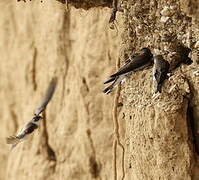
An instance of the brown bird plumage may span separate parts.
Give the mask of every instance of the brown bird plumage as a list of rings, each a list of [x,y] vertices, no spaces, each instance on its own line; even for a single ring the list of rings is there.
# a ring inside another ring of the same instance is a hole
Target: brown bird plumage
[[[155,56],[154,59],[153,76],[153,78],[155,86],[155,93],[160,92],[161,94],[161,88],[164,81],[167,77],[167,73],[169,72],[170,64],[164,59],[163,58],[161,55],[157,55],[159,56]]]

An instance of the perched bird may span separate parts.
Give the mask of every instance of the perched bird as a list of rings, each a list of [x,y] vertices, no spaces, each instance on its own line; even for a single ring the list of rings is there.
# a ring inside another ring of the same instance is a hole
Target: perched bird
[[[180,45],[176,47],[176,50],[175,50],[178,56],[175,59],[175,61],[171,62],[170,66],[170,70],[173,70],[181,66],[181,64],[190,65],[194,62],[193,61],[189,56],[189,55],[191,51],[191,49],[183,45]]]
[[[141,51],[141,53],[132,54],[125,62],[125,64],[115,73],[110,76],[104,83],[105,84],[113,81],[113,83],[104,89],[103,92],[106,94],[110,93],[115,86],[124,81],[127,76],[130,72],[139,70],[143,69],[148,66],[152,64],[153,61],[152,60],[153,55],[150,50],[149,48],[142,48]]]
[[[45,109],[52,97],[56,87],[57,82],[57,78],[56,77],[52,79],[46,91],[44,98],[42,100],[41,104],[37,107],[35,111],[34,116],[29,122],[24,125],[24,126],[19,132],[16,136],[10,136],[6,138],[7,144],[12,144],[12,149],[28,135],[32,133],[33,131],[39,127],[39,123],[40,121],[43,117],[40,115]]]
[[[160,92],[161,94],[161,88],[164,81],[168,76],[167,77],[167,73],[169,72],[170,65],[169,62],[164,59],[163,58],[161,55],[158,55],[154,57],[154,61],[153,74],[153,78],[155,85],[155,93]]]

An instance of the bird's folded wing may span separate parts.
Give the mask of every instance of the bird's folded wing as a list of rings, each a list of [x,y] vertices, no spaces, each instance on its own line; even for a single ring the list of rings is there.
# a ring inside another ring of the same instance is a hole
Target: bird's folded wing
[[[110,78],[108,79],[102,83],[106,84],[109,83],[115,80],[116,78],[116,76],[112,77],[108,77]],[[131,62],[131,59],[129,58],[127,59],[126,59],[123,66],[121,67],[123,67]],[[134,55],[131,56],[134,57],[138,55],[136,54]]]
[[[121,67],[118,71],[110,76],[110,77],[114,77],[119,75],[127,73],[136,69],[140,67],[146,63],[146,56],[144,55],[140,55],[138,56],[137,56],[130,62]]]

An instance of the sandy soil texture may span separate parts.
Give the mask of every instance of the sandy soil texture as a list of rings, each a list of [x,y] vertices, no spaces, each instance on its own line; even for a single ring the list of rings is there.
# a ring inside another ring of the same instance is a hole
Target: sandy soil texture
[[[116,25],[117,29],[111,30],[108,23],[111,12],[111,1],[107,0],[72,0],[68,1],[69,7],[57,1],[45,1],[33,0],[25,2],[5,1],[0,2],[0,52],[1,56],[0,77],[0,116],[1,120],[0,143],[0,180],[87,180],[94,179],[105,180],[120,179],[125,176],[124,180],[199,180],[198,165],[199,138],[198,134],[199,126],[199,30],[198,14],[199,10],[199,3],[195,0],[163,0],[159,1],[153,0],[129,0],[119,1]],[[194,62],[189,66],[184,64],[173,70],[170,78],[164,82],[162,94],[153,98],[152,67],[132,74],[120,89],[108,95],[101,93],[104,87],[103,82],[111,73],[115,71],[117,62],[123,63],[125,58],[132,52],[139,51],[143,47],[149,47],[153,54],[162,54],[170,63],[173,69],[180,60],[182,54],[187,48],[191,49],[189,56]],[[45,113],[46,118],[41,122],[41,126],[30,138],[19,145],[12,152],[5,141],[5,137],[15,134],[24,124],[31,119],[35,108],[41,100],[47,86],[53,76],[58,76],[58,84],[54,96]],[[122,149],[117,143],[117,154],[114,154],[113,142],[116,137],[114,131],[118,124],[114,120],[113,115],[117,115],[120,139],[125,151],[124,162],[122,158]],[[125,175],[122,170],[122,163],[124,163]],[[114,163],[115,156],[117,161],[116,167]],[[113,172],[115,166],[118,170]]]

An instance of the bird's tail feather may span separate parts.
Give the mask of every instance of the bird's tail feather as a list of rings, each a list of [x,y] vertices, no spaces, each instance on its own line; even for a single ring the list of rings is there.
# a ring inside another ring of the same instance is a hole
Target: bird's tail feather
[[[104,80],[104,84],[111,82],[115,80],[115,77],[108,77],[110,78],[105,81]]]
[[[12,144],[11,149],[12,151],[18,144],[17,142],[16,144]]]
[[[112,85],[111,85],[107,87],[103,90],[103,93],[108,94],[111,92],[113,91],[111,90],[115,87]]]

